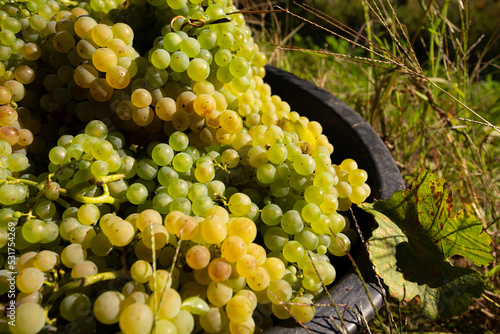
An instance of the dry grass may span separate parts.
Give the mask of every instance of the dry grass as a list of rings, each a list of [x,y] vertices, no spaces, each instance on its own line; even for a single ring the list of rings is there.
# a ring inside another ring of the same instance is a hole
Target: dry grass
[[[388,0],[360,0],[362,28],[354,29],[306,4],[283,2],[278,3],[242,0],[239,8],[282,9],[283,13],[272,12],[249,15],[246,20],[254,28],[254,39],[268,52],[270,63],[299,75],[330,91],[357,110],[376,130],[387,144],[400,168],[406,183],[410,184],[423,169],[431,170],[447,180],[454,194],[457,209],[469,211],[482,221],[484,228],[492,235],[495,260],[490,266],[476,269],[483,273],[488,287],[482,298],[478,299],[467,314],[441,322],[431,323],[420,317],[414,303],[402,304],[390,299],[390,311],[403,331],[477,332],[482,333],[500,328],[500,277],[497,272],[500,267],[499,245],[500,239],[500,130],[499,83],[490,77],[498,72],[498,59],[488,57],[488,51],[498,39],[498,25],[489,41],[468,40],[471,13],[465,1],[454,2],[446,1],[412,1],[421,5],[418,29],[410,35],[403,20],[398,19],[398,8],[393,8]],[[309,38],[311,26],[324,37],[322,41]],[[463,266],[472,266],[461,258],[452,260]],[[449,13],[458,17],[453,22]]]

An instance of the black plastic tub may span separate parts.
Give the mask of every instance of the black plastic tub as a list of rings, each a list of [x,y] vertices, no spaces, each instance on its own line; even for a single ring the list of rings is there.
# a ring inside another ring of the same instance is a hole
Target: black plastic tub
[[[373,192],[368,200],[389,198],[395,191],[403,189],[405,186],[399,170],[388,149],[374,129],[346,104],[326,91],[305,80],[301,79],[290,73],[267,65],[265,81],[272,87],[272,92],[290,104],[292,110],[320,123],[323,128],[323,132],[334,146],[332,161],[337,164],[347,157],[356,160],[359,166],[367,171],[369,177],[367,182]],[[356,333],[363,324],[373,318],[375,310],[382,306],[384,292],[376,280],[365,249],[362,243],[359,241],[352,246],[351,252],[366,282],[373,304],[370,301],[365,289],[350,260],[345,256],[333,262],[337,272],[337,278],[330,289],[330,293],[339,313],[331,306],[317,306],[316,317],[310,322],[306,324],[308,331],[291,319],[279,323],[263,332],[268,334],[303,333]],[[353,208],[354,217],[361,229],[364,239],[368,238],[375,223],[372,217],[361,210]],[[325,295],[316,303],[320,305],[331,305],[330,297]]]

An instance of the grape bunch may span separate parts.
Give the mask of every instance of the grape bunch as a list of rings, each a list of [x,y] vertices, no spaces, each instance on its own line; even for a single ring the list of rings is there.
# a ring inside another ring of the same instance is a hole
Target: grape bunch
[[[333,149],[320,124],[296,112],[264,83],[266,56],[258,50],[241,12],[228,0],[179,0],[85,1],[39,0],[2,4],[0,8],[0,257],[0,291],[3,295],[12,290],[9,280],[15,273],[14,314],[2,300],[6,312],[0,319],[1,332],[26,333],[79,330],[121,332],[128,334],[159,332],[249,333],[271,327],[273,319],[291,318],[304,323],[315,318],[314,300],[336,279],[335,258],[346,255],[357,236],[344,212],[369,197],[368,174],[350,158],[336,164],[330,159]]]

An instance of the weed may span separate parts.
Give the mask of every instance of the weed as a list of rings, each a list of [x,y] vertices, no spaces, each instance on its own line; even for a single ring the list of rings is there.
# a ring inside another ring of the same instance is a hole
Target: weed
[[[389,0],[360,0],[348,5],[356,9],[361,27],[343,23],[313,6],[282,1],[280,6],[286,14],[273,13],[260,15],[249,22],[256,30],[255,39],[268,52],[271,63],[311,81],[340,98],[358,112],[374,127],[391,151],[407,184],[411,183],[423,169],[427,169],[446,179],[455,193],[456,206],[472,213],[482,221],[484,227],[493,237],[493,248],[498,250],[500,223],[500,149],[498,143],[500,137],[499,82],[493,79],[498,73],[498,56],[490,57],[490,51],[499,37],[499,26],[490,29],[489,37],[468,38],[475,19],[480,16],[467,1],[409,1],[413,7],[413,21],[406,24],[404,8],[394,7]],[[400,304],[389,300],[389,311],[406,330],[440,330],[453,331],[466,329],[484,331],[497,324],[500,313],[500,286],[497,272],[499,256],[489,267],[480,268],[489,285],[488,294],[479,300],[464,317],[452,319],[442,323],[429,323],[416,316],[413,304]],[[255,3],[243,1],[248,7],[257,6],[264,9],[276,9],[271,2]],[[313,26],[318,31],[322,31],[322,39],[310,37],[311,33],[300,33]],[[407,28],[412,25],[411,33]]]

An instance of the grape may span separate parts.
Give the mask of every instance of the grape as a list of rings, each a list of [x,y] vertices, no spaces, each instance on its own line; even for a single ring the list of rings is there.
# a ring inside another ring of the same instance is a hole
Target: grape
[[[174,32],[168,32],[163,38],[163,45],[165,49],[169,52],[173,52],[178,51],[180,47],[180,43],[182,42],[182,37],[178,34]]]
[[[91,243],[92,239],[96,236],[96,233],[94,229],[90,226],[84,225],[80,225],[73,229],[70,234],[69,240],[73,243],[81,244],[85,249],[90,248]]]
[[[156,224],[152,224],[148,225],[143,229],[142,234],[143,241],[146,246],[153,249],[161,249],[165,246],[168,241],[169,237],[168,233],[164,226],[160,223]]]
[[[21,304],[16,307],[16,314],[14,322],[14,326],[10,326],[9,329],[14,333],[18,334],[37,333],[42,330],[45,324],[46,316],[44,308],[40,305],[36,303],[31,302]]]
[[[210,303],[215,306],[221,307],[227,304],[227,302],[232,298],[233,292],[231,288],[223,283],[212,281],[207,288],[207,298]]]
[[[179,313],[181,306],[182,301],[180,296],[178,292],[174,289],[170,288],[166,288],[165,290],[156,290],[150,298],[150,305],[151,309],[157,311],[160,318],[172,319]]]
[[[175,72],[184,72],[188,67],[190,62],[189,61],[189,56],[185,53],[181,51],[175,51],[175,52],[171,54],[170,63],[170,68]]]
[[[93,312],[98,321],[106,325],[118,323],[120,317],[121,309],[121,304],[125,297],[120,292],[114,291],[105,291],[97,297],[94,303],[93,308]]]
[[[98,233],[91,239],[90,244],[90,248],[93,254],[103,257],[109,254],[113,248],[113,246],[109,240],[109,238],[103,233]]]
[[[206,331],[210,333],[216,333],[221,331],[225,328],[227,321],[227,317],[225,311],[221,307],[211,306],[210,307],[207,313],[200,315],[199,319],[201,327]]]
[[[42,241],[46,237],[48,232],[46,227],[46,223],[42,220],[38,219],[33,219],[26,222],[22,227],[22,233],[25,240],[31,243],[38,243]],[[0,191],[1,189],[4,187],[0,187]]]
[[[93,120],[86,125],[85,130],[85,134],[89,135],[90,136],[96,137],[100,139],[105,139],[108,134],[108,130],[107,127],[102,121],[98,120]]]
[[[210,262],[210,252],[205,246],[201,245],[195,245],[188,250],[186,254],[186,261],[189,266],[193,269],[201,269],[207,267]]]
[[[180,152],[174,156],[172,163],[172,165],[177,172],[182,172],[180,173],[187,172],[193,165],[193,161],[192,157],[188,154],[183,152]]]
[[[86,316],[90,313],[91,307],[91,303],[89,299],[85,294],[81,293],[73,293],[66,296],[61,302],[59,308],[60,313],[63,318],[69,321],[73,321],[80,317]]]
[[[116,220],[111,223],[107,236],[110,242],[115,246],[122,247],[128,245],[133,239],[135,234],[135,230],[133,226],[128,222],[124,220]]]
[[[96,223],[99,219],[100,215],[100,211],[98,207],[96,205],[92,204],[83,204],[78,210],[77,214],[79,222],[85,225],[92,225]]]
[[[146,261],[142,260],[137,260],[139,261],[134,262],[131,267],[130,270],[131,275],[135,282],[144,283],[148,282],[153,273],[153,270],[151,265]]]
[[[331,236],[330,237],[331,242],[329,246],[328,245],[328,249],[333,255],[341,257],[342,256],[346,255],[346,250],[347,252],[349,251],[351,246],[351,242],[349,238],[343,233],[336,233],[335,235]]]
[[[311,300],[305,297],[297,297],[292,300],[292,304],[289,308],[290,312],[295,319],[302,322],[307,322],[313,319],[315,314],[315,310],[313,304]]]
[[[85,260],[87,255],[85,248],[83,248],[81,244],[75,243],[76,244],[71,244],[65,247],[62,251],[61,256],[61,260],[64,265],[69,268],[72,268],[78,263]]]
[[[126,192],[126,196],[129,201],[133,204],[138,205],[145,201],[148,196],[148,191],[146,187],[142,184],[138,183],[132,183],[128,188]]]
[[[120,328],[125,334],[142,334],[149,333],[153,325],[153,314],[151,310],[147,305],[141,304],[136,303],[128,306],[127,308],[123,310],[119,318],[119,322]]]
[[[287,261],[292,262],[297,262],[304,257],[305,251],[304,247],[297,241],[292,240],[285,243],[282,250],[283,255]]]
[[[209,216],[207,212],[207,216],[201,225],[201,233],[204,240],[209,243],[214,244],[219,244],[226,238],[227,234],[227,225],[225,220],[220,217],[214,215],[210,215]]]
[[[195,57],[199,54],[200,50],[200,44],[195,38],[189,37],[184,39],[179,43],[179,49],[191,58]]]
[[[21,292],[28,293],[32,293],[38,290],[43,286],[44,280],[44,276],[43,272],[36,268],[30,267],[29,268],[25,268],[18,273],[16,280],[16,284],[18,288]]]

